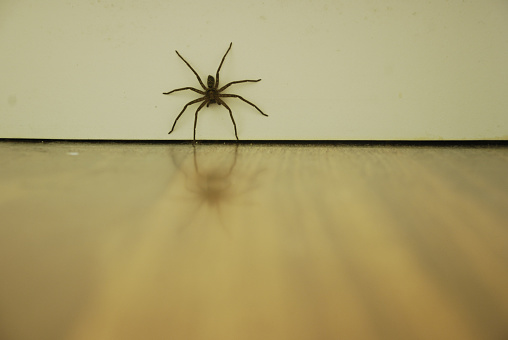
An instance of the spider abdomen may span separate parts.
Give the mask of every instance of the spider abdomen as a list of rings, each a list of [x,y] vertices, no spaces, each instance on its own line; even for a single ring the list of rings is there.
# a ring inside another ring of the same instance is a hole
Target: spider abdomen
[[[213,76],[211,75],[209,75],[207,79],[207,86],[210,90],[210,88],[214,88],[215,86],[215,80]]]

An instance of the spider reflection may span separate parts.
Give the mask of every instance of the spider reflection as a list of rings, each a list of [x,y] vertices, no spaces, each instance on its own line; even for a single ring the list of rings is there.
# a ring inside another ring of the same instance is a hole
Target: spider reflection
[[[249,174],[237,169],[239,154],[239,147],[237,143],[234,148],[223,146],[219,147],[211,145],[198,146],[194,144],[192,146],[192,158],[187,158],[182,161],[178,161],[174,154],[172,156],[173,162],[185,177],[185,188],[191,195],[187,196],[187,200],[179,200],[181,203],[190,201],[196,205],[195,211],[192,212],[192,217],[197,216],[201,209],[205,208],[216,211],[221,225],[225,227],[225,220],[227,215],[235,212],[235,209],[241,209],[249,198],[245,196],[258,186],[258,177],[262,170],[257,171]],[[212,223],[208,217],[207,223]],[[223,209],[226,205],[229,209]]]
[[[196,146],[194,144],[193,149],[193,158],[195,175],[193,181],[189,182],[188,190],[199,196],[203,201],[209,205],[218,207],[221,202],[231,199],[232,189],[231,185],[232,185],[231,175],[236,164],[238,155],[238,144],[234,150],[234,154],[229,166],[215,165],[216,166],[204,165],[204,170],[200,171],[198,163],[198,159]]]

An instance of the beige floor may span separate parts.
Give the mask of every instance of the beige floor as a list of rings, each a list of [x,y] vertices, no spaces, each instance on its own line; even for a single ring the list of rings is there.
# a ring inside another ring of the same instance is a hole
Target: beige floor
[[[21,143],[0,141],[0,340],[65,339],[224,339],[508,339],[508,147],[463,146],[303,145],[224,145],[87,143]]]

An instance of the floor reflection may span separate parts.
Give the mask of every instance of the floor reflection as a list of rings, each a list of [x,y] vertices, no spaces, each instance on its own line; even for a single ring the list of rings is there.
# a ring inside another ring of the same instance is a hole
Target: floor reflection
[[[132,340],[137,339],[295,339],[507,339],[508,299],[507,247],[508,189],[506,148],[456,148],[332,145],[198,144],[52,143],[48,145],[9,143],[0,148],[0,159],[5,160],[0,178],[0,275],[0,339]]]

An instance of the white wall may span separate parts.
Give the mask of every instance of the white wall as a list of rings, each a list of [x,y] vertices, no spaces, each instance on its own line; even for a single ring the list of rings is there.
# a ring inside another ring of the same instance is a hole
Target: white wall
[[[443,139],[508,139],[508,0],[451,0],[273,1],[187,0],[168,1],[100,0],[89,1],[67,0],[0,0],[0,138],[141,139],[192,139],[194,111],[192,107],[179,121],[173,134],[166,134],[184,104],[198,95],[192,92],[163,96],[162,92],[184,86],[199,86],[194,76],[173,50],[178,50],[204,78],[215,71],[231,40],[234,44],[221,73],[221,81],[263,78],[260,83],[236,85],[228,92],[241,94],[258,105],[269,117],[263,117],[247,104],[235,99],[229,100],[237,122],[240,139],[317,139],[390,139],[428,140]],[[201,111],[198,126],[198,139],[230,139],[235,138],[227,110],[213,105]]]

